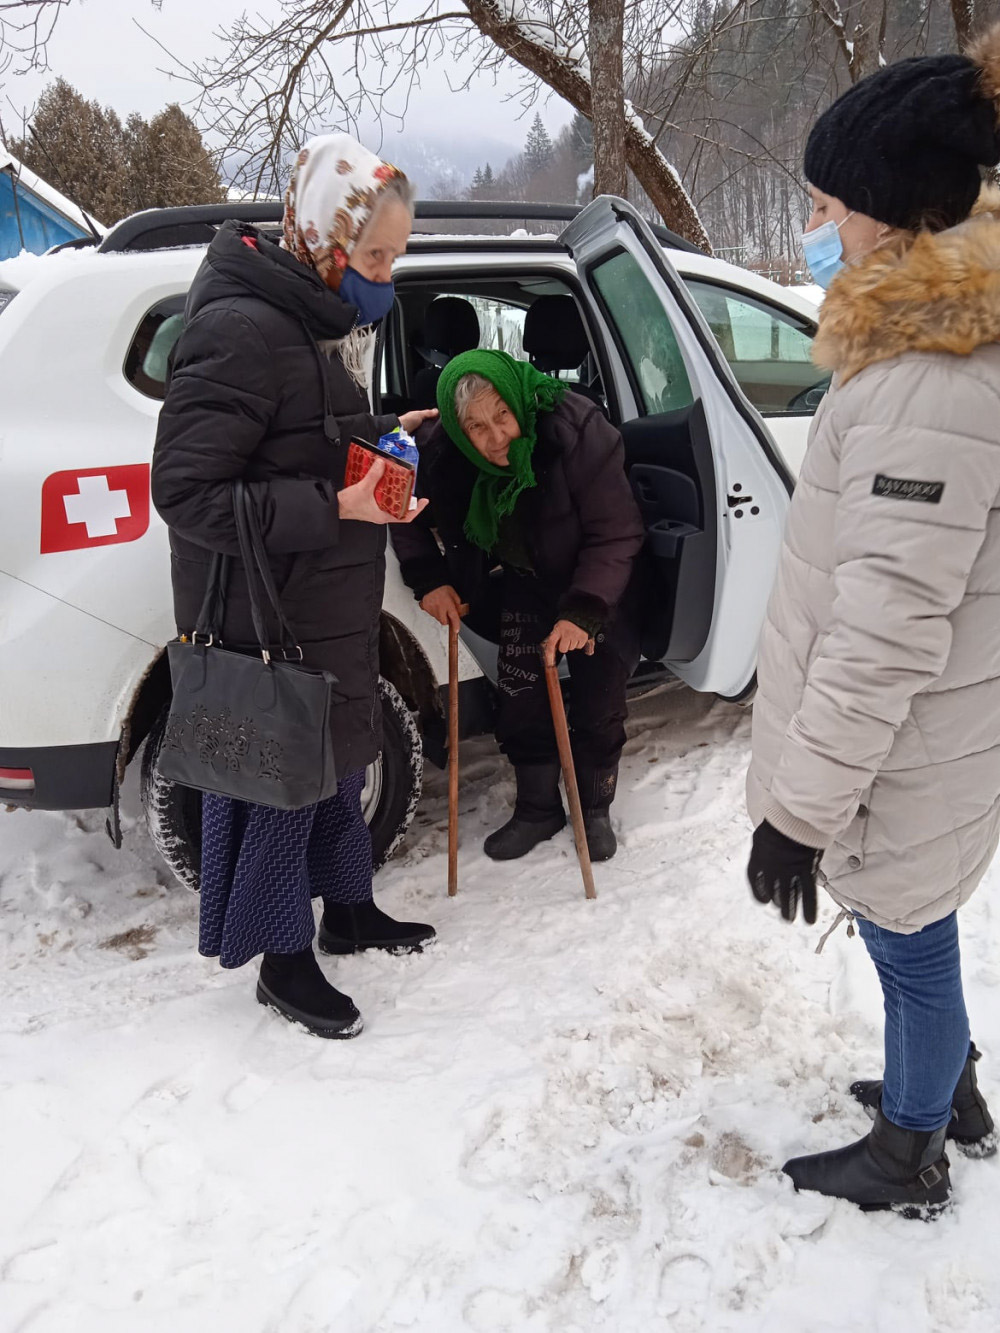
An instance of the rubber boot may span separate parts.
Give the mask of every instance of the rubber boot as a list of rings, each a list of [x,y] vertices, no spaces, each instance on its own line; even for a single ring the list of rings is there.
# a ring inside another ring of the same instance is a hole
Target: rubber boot
[[[484,852],[492,859],[499,861],[520,859],[540,843],[556,835],[567,824],[559,789],[560,767],[558,762],[515,766],[517,796],[513,816],[499,829],[487,837],[484,843]]]
[[[972,1043],[970,1047],[970,1054],[955,1089],[952,1105],[952,1119],[946,1130],[946,1136],[964,1155],[974,1158],[983,1158],[995,1155],[998,1147],[996,1130],[985,1100],[978,1088],[976,1065],[982,1054]],[[882,1080],[860,1080],[850,1085],[850,1092],[873,1117],[881,1105]]]
[[[290,1021],[302,1024],[314,1035],[326,1038],[343,1039],[355,1037],[362,1031],[363,1023],[359,1012],[350,998],[337,990],[326,980],[311,948],[291,954],[265,953],[262,959],[256,993],[257,1001],[271,1008]]]
[[[887,1120],[879,1108],[871,1132],[864,1138],[844,1148],[796,1158],[785,1163],[783,1171],[791,1177],[796,1190],[814,1191],[826,1196],[844,1199],[857,1205],[864,1211],[895,1210],[908,1217],[931,1218],[944,1210],[950,1200],[951,1190],[948,1160],[944,1152],[946,1127],[930,1132],[906,1130]]]
[[[381,910],[371,901],[355,905],[325,904],[318,937],[318,944],[321,951],[327,954],[346,954],[378,948],[393,953],[417,952],[437,935],[434,928],[427,924],[397,921]]]
[[[611,859],[617,851],[617,841],[610,819],[610,807],[614,799],[617,785],[618,767],[599,769],[591,768],[583,764],[577,764],[577,779],[590,858],[592,862],[602,862]]]

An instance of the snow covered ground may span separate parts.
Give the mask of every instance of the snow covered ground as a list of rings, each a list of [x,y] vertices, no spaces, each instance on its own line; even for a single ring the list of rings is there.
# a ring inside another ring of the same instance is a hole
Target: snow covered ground
[[[321,1042],[255,1004],[252,968],[226,973],[195,953],[196,900],[171,884],[145,841],[130,792],[126,850],[114,853],[96,815],[0,814],[0,1130],[0,1330],[21,1333],[385,1333],[394,1330],[554,1333],[940,1331],[995,1332],[1000,1325],[996,1227],[1000,1163],[952,1158],[958,1206],[934,1226],[795,1194],[778,1169],[788,1154],[844,1144],[869,1124],[845,1092],[852,1077],[880,1072],[880,998],[861,943],[839,930],[816,958],[820,928],[788,927],[752,902],[742,876],[748,835],[741,794],[750,733],[748,713],[676,689],[642,702],[635,711],[617,811],[623,849],[598,875],[599,900],[584,901],[568,832],[514,867],[497,868],[481,855],[481,837],[503,817],[513,785],[489,743],[465,749],[460,896],[445,897],[444,781],[434,775],[403,852],[377,881],[378,899],[391,911],[435,921],[441,939],[422,956],[325,960],[329,975],[359,1003],[368,1026],[356,1042]],[[962,916],[968,989],[986,1094],[1000,1102],[1000,929],[993,913],[997,871]]]

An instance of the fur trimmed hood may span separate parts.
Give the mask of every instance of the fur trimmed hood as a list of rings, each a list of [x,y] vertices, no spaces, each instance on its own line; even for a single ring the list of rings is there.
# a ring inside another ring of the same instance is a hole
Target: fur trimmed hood
[[[838,373],[842,384],[870,365],[909,352],[942,352],[967,356],[984,344],[1000,342],[1000,190],[985,189],[971,217],[956,227],[937,233],[904,234],[837,274],[821,309],[819,329],[813,345],[813,359],[820,368]]]

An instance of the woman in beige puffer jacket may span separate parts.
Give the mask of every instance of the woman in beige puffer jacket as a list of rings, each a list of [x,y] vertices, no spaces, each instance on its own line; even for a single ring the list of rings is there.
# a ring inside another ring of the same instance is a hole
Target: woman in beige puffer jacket
[[[874,1208],[936,1209],[951,1197],[945,1135],[976,1156],[996,1150],[993,1125],[977,1085],[961,982],[955,910],[971,895],[994,855],[1000,832],[1000,197],[974,206],[982,166],[1000,158],[996,100],[1000,94],[1000,32],[997,28],[971,54],[901,61],[855,86],[826,112],[811,134],[805,162],[815,208],[803,244],[840,250],[843,262],[822,308],[814,358],[833,373],[832,388],[817,413],[788,521],[785,543],[760,647],[747,804],[756,828],[748,875],[757,900],[776,902],[791,920],[801,899],[807,921],[815,920],[816,877],[857,924],[880,975],[886,1002],[885,1080],[851,1088],[876,1115],[872,1133],[847,1148],[796,1159],[784,1167],[796,1185]]]

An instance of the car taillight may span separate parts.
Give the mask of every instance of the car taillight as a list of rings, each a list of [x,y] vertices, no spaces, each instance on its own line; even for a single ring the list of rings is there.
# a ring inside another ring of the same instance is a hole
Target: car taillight
[[[32,769],[10,768],[0,767],[0,789],[24,791],[35,790],[35,781]]]

